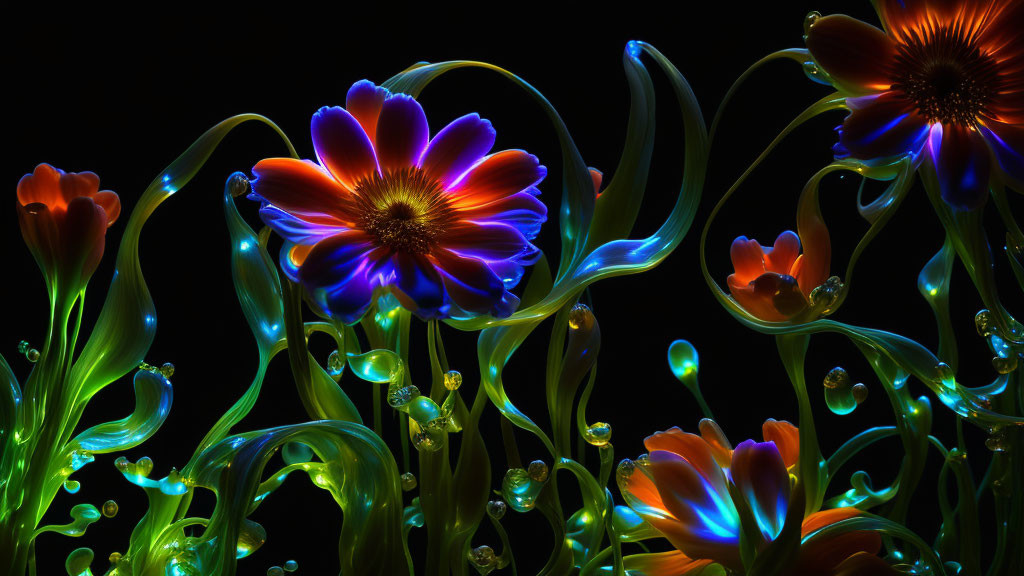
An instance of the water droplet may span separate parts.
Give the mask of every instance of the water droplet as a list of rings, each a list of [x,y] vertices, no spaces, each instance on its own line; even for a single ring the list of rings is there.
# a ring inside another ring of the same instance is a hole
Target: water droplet
[[[258,523],[247,518],[245,518],[239,530],[239,535],[236,550],[236,558],[240,559],[249,556],[258,549],[266,542],[267,536],[266,532],[263,526]]]
[[[569,328],[575,330],[592,327],[594,318],[591,309],[586,305],[582,303],[577,303],[569,310],[568,322]]]
[[[447,390],[453,391],[459,389],[463,380],[461,373],[454,370],[450,370],[444,374],[444,385]]]
[[[108,518],[112,518],[116,516],[118,512],[119,508],[117,503],[113,500],[107,500],[103,505],[101,510],[103,515]]]
[[[649,455],[645,453],[638,456],[634,463],[638,466],[642,468],[646,468],[650,465],[650,460]]]
[[[987,309],[982,309],[975,315],[975,324],[978,334],[983,337],[988,337],[996,331],[994,318],[991,312]]]
[[[412,490],[416,488],[417,484],[417,479],[415,475],[411,472],[405,472],[400,476],[402,490],[407,492]]]
[[[597,422],[587,427],[583,435],[585,440],[590,444],[597,447],[606,446],[609,442],[612,434],[612,430],[610,425],[604,422]]]
[[[166,379],[170,379],[174,375],[175,369],[174,365],[170,362],[166,362],[160,367],[159,371],[162,376]]]
[[[333,350],[328,357],[327,366],[328,374],[333,378],[338,379],[343,373],[345,365],[345,362],[338,350]]]
[[[508,469],[502,483],[502,495],[508,506],[519,512],[526,512],[534,508],[538,494],[545,484],[533,480],[527,470],[520,468]]]
[[[820,308],[820,313],[825,314],[831,311],[833,307],[836,303],[844,287],[844,285],[838,276],[831,276],[821,285],[812,290],[809,297],[813,306]]]
[[[23,340],[19,342],[17,350],[21,354],[25,354],[30,348],[29,342]]]
[[[110,554],[108,558],[109,562],[113,565],[116,565],[120,561],[122,557],[121,553],[115,551]]]
[[[992,357],[992,364],[994,369],[1000,374],[1008,374],[1016,370],[1018,363],[1018,355],[1012,354],[1006,357],[998,356]]]
[[[829,371],[823,380],[826,404],[832,412],[838,415],[843,415],[851,413],[857,407],[857,401],[853,394],[851,382],[850,378],[846,370],[841,367],[836,367]]]
[[[804,33],[807,34],[810,30],[813,25],[822,17],[820,12],[815,11],[811,11],[805,16],[803,24]]]
[[[490,500],[486,506],[486,510],[489,516],[496,520],[500,520],[505,514],[507,510],[507,507],[504,501],[498,500]]]
[[[234,172],[229,178],[228,184],[227,186],[232,196],[236,198],[248,194],[251,190],[251,184],[248,178],[241,172]]]
[[[420,390],[414,385],[402,387],[396,387],[388,391],[388,402],[390,406],[397,409],[405,406],[411,402],[416,398],[420,396]]]
[[[699,356],[694,346],[689,342],[685,340],[675,340],[670,346],[668,352],[668,359],[670,367],[675,377],[685,384],[690,377],[696,376],[699,370]]]
[[[940,362],[935,366],[936,376],[942,385],[951,390],[955,390],[956,386],[955,376],[951,367],[944,362]]]
[[[548,479],[549,473],[548,465],[541,460],[533,460],[528,466],[528,473],[531,479],[537,482],[544,482]]]
[[[68,493],[73,494],[77,493],[80,489],[81,485],[77,480],[64,480],[63,487]]]
[[[39,351],[33,348],[29,348],[25,354],[28,361],[32,363],[36,363],[39,359],[40,355]]]
[[[127,471],[130,465],[129,461],[126,457],[122,456],[116,459],[114,463],[115,467],[123,473]]]
[[[471,549],[466,555],[471,563],[481,575],[485,575],[493,571],[497,563],[497,558],[492,548],[485,545]]]
[[[434,439],[428,431],[424,430],[413,435],[413,444],[416,449],[420,451],[432,452],[440,447],[440,443]]]
[[[91,575],[90,565],[94,557],[94,553],[91,549],[82,547],[73,551],[66,557],[65,567],[68,575],[73,576],[78,576]]]
[[[622,460],[621,460],[617,467],[616,473],[618,478],[622,480],[630,478],[635,471],[636,466],[633,460],[627,458]]]
[[[154,464],[151,458],[147,457],[141,457],[136,463],[136,470],[139,475],[144,476],[148,476],[152,472]]]
[[[989,437],[986,439],[985,444],[988,449],[994,452],[1004,452],[1007,450],[1008,444],[1006,432],[1002,427],[994,427],[989,430]]]
[[[858,405],[862,403],[867,399],[869,391],[868,387],[862,383],[858,383],[853,386],[851,391],[854,399]]]
[[[267,576],[284,576],[285,572],[283,568],[275,565],[268,568],[267,572]]]
[[[298,568],[298,563],[294,560],[289,560],[284,563],[283,567],[284,571],[289,572],[295,572]]]

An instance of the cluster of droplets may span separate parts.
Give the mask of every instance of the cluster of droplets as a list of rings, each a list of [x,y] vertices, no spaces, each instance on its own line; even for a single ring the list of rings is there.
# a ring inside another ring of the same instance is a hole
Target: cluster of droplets
[[[142,362],[138,366],[139,371],[140,370],[161,374],[165,379],[170,380],[175,372],[175,366],[169,362],[164,363],[159,367]]]
[[[535,507],[537,498],[544,487],[549,477],[549,470],[547,464],[541,460],[535,460],[529,464],[527,468],[513,468],[508,470],[502,482],[502,496],[509,507],[518,512],[528,512]]]
[[[843,415],[851,413],[859,404],[864,402],[868,396],[868,387],[862,383],[853,383],[847,371],[841,367],[835,367],[826,374],[823,380],[824,394],[827,406],[834,414]]]
[[[821,285],[813,289],[809,296],[812,305],[817,311],[819,315],[827,315],[834,311],[834,308],[844,288],[844,285],[838,276],[831,276]]]
[[[24,355],[29,362],[36,363],[40,356],[39,351],[31,346],[27,341],[22,340],[18,346],[18,352]]]
[[[298,571],[298,563],[294,560],[289,560],[280,566],[272,566],[266,571],[267,576],[283,576],[287,573],[292,573]]]
[[[978,334],[987,340],[987,344],[994,355],[992,359],[993,368],[1000,374],[1009,374],[1018,368],[1023,348],[1018,341],[1020,334],[1005,335],[1001,332],[991,311],[983,308],[975,317],[975,324]],[[1017,329],[1017,324],[1012,328]]]
[[[486,545],[482,545],[471,549],[467,553],[467,558],[471,564],[481,576],[487,575],[498,567],[499,562],[497,556],[492,548]]]

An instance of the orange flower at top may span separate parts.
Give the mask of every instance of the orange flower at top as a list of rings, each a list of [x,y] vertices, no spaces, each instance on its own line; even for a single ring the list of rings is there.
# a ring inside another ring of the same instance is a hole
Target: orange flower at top
[[[99,191],[99,177],[92,172],[66,173],[45,163],[37,166],[32,174],[27,174],[19,181],[17,189],[19,223],[25,241],[43,272],[51,289],[61,290],[67,296],[83,288],[97,267],[104,251],[106,229],[118,219],[120,212],[120,200],[113,191]]]
[[[801,240],[793,231],[785,231],[776,238],[773,248],[764,248],[755,240],[742,236],[735,239],[731,246],[730,253],[735,272],[728,277],[727,283],[733,298],[751,314],[765,321],[786,321],[809,307],[811,292],[825,281],[828,271],[828,256],[810,258],[811,254],[801,255]]]
[[[645,558],[647,574],[668,574],[670,565],[675,576],[698,572],[712,562],[741,573],[744,567],[740,557],[741,522],[737,505],[750,510],[762,538],[759,550],[774,541],[781,533],[791,505],[803,507],[803,502],[791,502],[792,476],[798,463],[799,437],[797,428],[788,422],[769,419],[763,426],[764,443],[748,440],[733,449],[720,428],[712,420],[700,421],[700,435],[685,433],[678,428],[656,433],[644,441],[649,453],[645,464],[627,464],[618,475],[619,488],[628,505],[675,546],[677,552]],[[814,512],[802,520],[801,533],[804,538],[796,557],[793,574],[804,576],[878,576],[896,573],[876,554],[882,543],[878,533],[867,531],[844,532],[827,538],[806,539],[812,534],[839,521],[857,516],[860,512],[852,507]]]

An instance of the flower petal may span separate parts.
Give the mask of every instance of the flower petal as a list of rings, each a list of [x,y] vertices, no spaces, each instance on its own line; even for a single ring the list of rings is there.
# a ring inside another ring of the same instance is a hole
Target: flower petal
[[[356,119],[346,109],[339,107],[322,107],[312,118],[311,129],[314,148],[321,165],[327,168],[330,173],[349,190],[353,190],[358,182],[377,170],[377,161],[371,140]]]
[[[98,192],[93,196],[93,200],[105,210],[107,217],[107,226],[112,225],[119,217],[121,210],[121,206],[119,198],[117,194],[108,190]]]
[[[444,249],[432,251],[432,256],[443,279],[445,289],[453,302],[465,311],[480,314],[491,313],[501,301],[505,291],[504,284],[485,262],[477,258],[467,257]]]
[[[65,219],[59,227],[60,260],[64,268],[59,274],[75,276],[83,283],[93,274],[101,259],[104,251],[107,216],[103,208],[99,206],[88,196],[73,197],[68,204]],[[72,289],[80,287],[72,285]]]
[[[24,175],[20,180],[17,187],[17,195],[19,203],[24,206],[34,203],[44,204],[51,208],[59,207],[63,210],[66,206],[61,193],[60,177],[63,172],[48,164],[41,163],[35,167],[33,173]]]
[[[298,271],[299,279],[309,292],[315,302],[331,315],[348,322],[356,320],[369,305],[373,287],[366,273],[370,263],[367,255],[374,248],[370,239],[364,232],[348,230],[327,238],[316,244],[303,261]]]
[[[346,95],[346,109],[360,124],[371,142],[375,140],[375,134],[382,105],[390,93],[387,89],[377,86],[369,80],[361,80],[352,85]]]
[[[819,573],[834,574],[837,566],[843,564],[845,560],[859,553],[874,555],[881,548],[881,536],[876,532],[860,530],[861,531],[844,532],[824,539],[817,538],[806,541],[801,547],[798,563],[798,573]],[[805,538],[818,530],[846,519],[861,515],[859,510],[852,508],[838,508],[814,513],[807,517],[803,522],[801,529],[802,534]],[[846,572],[850,574],[875,574],[879,572]]]
[[[475,257],[485,260],[502,260],[515,258],[519,262],[527,263],[524,260],[532,256],[536,250],[527,240],[520,231],[509,225],[493,222],[480,223],[468,221],[459,221],[450,226],[440,243],[443,248],[457,252],[461,255]]]
[[[444,314],[445,292],[441,277],[434,265],[423,255],[404,252],[397,252],[391,257],[397,277],[395,286],[399,291],[396,295],[405,307],[424,319],[434,318]]]
[[[706,567],[712,564],[712,560],[699,560],[691,559],[677,549],[669,552],[635,554],[627,556],[623,559],[624,567],[629,574],[641,574],[645,576],[678,576],[697,575]]]
[[[527,239],[535,238],[547,217],[547,209],[543,202],[529,192],[521,192],[490,203],[458,211],[459,218],[476,222],[498,222],[512,226],[519,230]]]
[[[548,172],[540,163],[537,157],[521,150],[505,150],[489,156],[476,165],[453,187],[452,197],[457,206],[464,207],[483,205],[534,187],[542,181]]]
[[[951,206],[960,210],[970,210],[978,208],[984,204],[988,196],[991,155],[983,137],[979,131],[959,124],[941,125],[941,143],[937,148],[932,140],[929,145],[933,163],[939,181],[942,198]]]
[[[782,274],[791,274],[793,265],[800,253],[800,240],[796,233],[787,230],[777,237],[772,248],[764,250],[764,267],[767,271]]]
[[[847,99],[847,104],[851,109],[851,113],[844,121],[839,130],[839,142],[835,148],[836,156],[841,158],[848,156],[864,161],[889,158],[906,154],[919,152],[924,144],[928,131],[927,122],[906,99],[894,92],[885,92],[881,94]]]
[[[759,443],[748,439],[734,449],[732,463],[729,472],[730,477],[747,502],[766,542],[772,542],[782,530],[788,510],[790,497],[789,474],[777,447],[773,442]]]
[[[688,461],[672,452],[658,450],[651,453],[649,467],[661,498],[666,508],[679,521],[677,533],[665,533],[674,546],[690,557],[710,559],[735,569],[742,567],[739,557],[738,548],[740,528],[736,510],[730,498],[722,499],[718,493]]]
[[[65,203],[69,203],[74,199],[80,197],[91,197],[97,193],[99,189],[99,178],[95,173],[89,172],[82,172],[80,173],[62,173],[60,176],[60,184],[61,190]]]
[[[349,206],[350,196],[328,172],[313,162],[288,158],[271,158],[260,161],[253,169],[253,173],[256,177],[252,182],[252,190],[251,199],[268,202],[287,212],[314,223],[329,225],[351,225],[355,219],[353,211]]]
[[[859,95],[888,90],[891,83],[886,73],[889,66],[896,56],[896,46],[880,29],[845,15],[831,15],[817,19],[806,35],[806,44],[813,58],[843,90]]]
[[[507,260],[502,261],[495,261],[487,263],[492,272],[501,280],[507,291],[517,286],[524,274],[524,266],[515,261]]]
[[[429,176],[447,186],[453,183],[472,166],[487,154],[494,144],[496,133],[490,122],[473,113],[460,117],[449,124],[432,138],[424,152],[419,164]]]
[[[788,468],[792,467],[798,462],[799,450],[799,432],[797,427],[786,421],[779,421],[772,419],[768,419],[763,423],[762,432],[765,442],[771,442],[775,444],[782,458],[784,465]]]
[[[725,475],[721,467],[714,458],[711,446],[700,436],[683,432],[679,427],[674,427],[666,431],[655,433],[644,440],[645,447],[649,452],[660,451],[672,452],[688,461],[701,475],[707,483],[717,491],[719,497],[723,499],[729,498],[728,489]]]
[[[382,171],[395,170],[414,166],[423,152],[428,140],[429,130],[426,116],[420,104],[413,97],[403,94],[395,94],[384,101],[378,118],[375,137],[377,157]]]
[[[738,285],[745,285],[765,273],[764,250],[756,240],[751,240],[744,236],[739,236],[732,242],[730,249],[730,255],[735,272],[729,279],[735,278]]]
[[[1024,187],[1024,126],[1014,126],[999,122],[989,121],[979,128],[986,139],[1004,173],[1019,186]]]
[[[330,236],[337,234],[345,229],[341,222],[329,223],[310,222],[283,210],[273,204],[264,204],[260,209],[259,214],[262,221],[285,239],[296,244],[307,245],[313,245]]]
[[[699,423],[699,429],[701,436],[708,445],[715,460],[721,467],[726,468],[731,464],[731,459],[732,447],[726,436],[717,423],[710,419],[704,418]]]

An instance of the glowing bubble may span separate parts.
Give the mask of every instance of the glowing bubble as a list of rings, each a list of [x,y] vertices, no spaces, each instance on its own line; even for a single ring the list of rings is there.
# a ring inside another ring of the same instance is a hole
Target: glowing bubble
[[[502,495],[508,506],[518,512],[526,512],[533,509],[538,495],[544,484],[533,480],[527,470],[520,468],[512,468],[506,474],[502,483]]]
[[[617,467],[616,473],[618,478],[624,480],[630,478],[634,472],[636,467],[635,462],[632,460],[627,458],[622,460],[621,460]]]
[[[1000,374],[1008,374],[1015,371],[1018,365],[1018,357],[1015,355],[1006,357],[996,356],[992,358],[992,364],[994,369]]]
[[[19,342],[17,350],[21,354],[25,354],[30,348],[29,342],[23,340]]]
[[[29,362],[33,363],[37,362],[40,356],[39,351],[31,347],[25,354]]]
[[[844,287],[844,285],[837,276],[833,276],[827,279],[825,283],[813,289],[810,294],[809,297],[813,306],[820,309],[823,314],[829,312],[836,303]]]
[[[504,501],[498,500],[490,500],[486,506],[486,511],[490,517],[496,520],[500,520],[505,514],[507,510],[507,507]]]
[[[354,373],[364,380],[377,383],[388,383],[398,381],[403,371],[403,363],[401,359],[394,351],[379,349],[360,354],[349,355],[347,360]]]
[[[942,385],[951,390],[955,390],[956,386],[955,375],[951,367],[944,362],[940,362],[935,366],[936,378],[940,381]]]
[[[251,191],[251,184],[248,178],[240,172],[235,172],[230,177],[227,184],[228,189],[232,197],[239,197],[244,195],[248,195]]]
[[[836,367],[828,372],[823,381],[825,399],[828,407],[832,412],[838,415],[843,415],[851,413],[857,407],[857,402],[854,396],[849,375],[842,367]]]
[[[583,328],[588,329],[592,327],[594,321],[594,317],[591,309],[587,305],[580,303],[576,303],[570,310],[568,318],[569,329],[576,330]]]
[[[82,547],[72,551],[67,557],[65,564],[66,571],[69,576],[83,576],[91,573],[90,569],[90,565],[94,557],[94,553],[91,549]]]
[[[73,480],[64,480],[63,487],[68,493],[73,494],[77,493],[81,488],[80,482]]]
[[[148,475],[152,472],[154,464],[151,458],[147,457],[142,457],[135,464],[137,473],[142,476],[148,477]]]
[[[281,566],[272,566],[266,572],[267,576],[284,576],[285,572]]]
[[[298,568],[298,563],[294,560],[289,560],[284,563],[283,568],[285,572],[295,572]]]
[[[345,365],[345,362],[338,350],[334,350],[329,355],[327,363],[327,370],[329,375],[333,378],[338,379],[343,373]]]
[[[404,407],[420,396],[420,390],[414,385],[402,387],[396,387],[389,391],[387,399],[389,405],[396,409]]]
[[[537,482],[544,482],[548,479],[549,473],[548,465],[541,460],[533,460],[528,467],[528,473],[531,479]]]
[[[803,24],[804,33],[806,34],[809,33],[810,29],[822,16],[820,12],[815,11],[811,11],[805,16]]]
[[[675,340],[670,346],[668,352],[668,359],[670,367],[675,377],[681,381],[696,375],[699,370],[699,356],[694,346],[686,340]]]
[[[109,562],[113,565],[116,565],[120,561],[122,557],[121,553],[115,551],[110,554],[108,558]]]
[[[245,518],[240,528],[236,551],[236,558],[241,559],[250,555],[261,547],[266,542],[267,536],[266,530],[260,524],[249,519]]]
[[[400,476],[402,490],[407,492],[415,489],[418,483],[416,476],[411,472],[405,472]]]
[[[419,423],[426,423],[441,417],[441,409],[433,400],[426,396],[420,396],[418,390],[415,390],[416,395],[412,401],[406,403],[409,416]],[[406,388],[415,388],[413,385]],[[392,399],[389,393],[389,402]]]
[[[611,427],[608,423],[602,422],[597,422],[587,427],[583,435],[584,439],[590,444],[597,447],[605,446],[609,443],[612,433]]]
[[[459,389],[463,380],[461,373],[454,370],[450,370],[444,374],[444,385],[447,390],[453,391]]]
[[[169,379],[174,375],[175,369],[174,365],[170,362],[166,362],[159,368],[159,372],[164,378]]]
[[[985,442],[985,446],[990,450],[994,452],[1004,452],[1007,450],[1008,440],[1006,432],[1003,427],[994,427],[989,429],[989,436]]]
[[[115,517],[117,515],[119,508],[117,503],[113,500],[108,500],[102,505],[101,511],[104,517],[111,518]]]
[[[979,335],[983,337],[989,337],[995,330],[995,321],[991,312],[986,309],[982,309],[975,315],[975,326]]]
[[[857,383],[851,388],[852,395],[857,404],[861,404],[867,399],[869,391],[868,387],[862,383]]]
[[[471,549],[467,554],[467,558],[480,575],[485,575],[493,571],[497,563],[497,558],[495,553],[491,547],[485,545]]]

